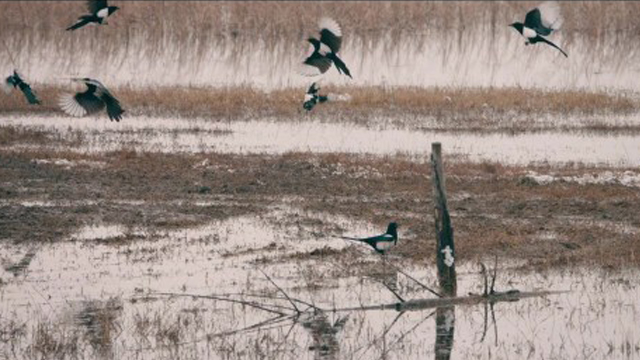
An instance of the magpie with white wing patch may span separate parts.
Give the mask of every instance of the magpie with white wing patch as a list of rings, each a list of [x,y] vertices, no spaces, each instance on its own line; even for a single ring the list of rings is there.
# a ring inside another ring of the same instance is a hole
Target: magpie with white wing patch
[[[397,244],[398,237],[397,230],[398,226],[396,222],[391,222],[388,226],[386,233],[379,235],[366,238],[343,237],[339,237],[343,239],[362,242],[367,244],[374,248],[375,251],[381,254],[386,254],[384,253]]]
[[[543,37],[550,35],[554,31],[559,29],[562,25],[563,19],[560,13],[560,8],[557,2],[553,1],[548,1],[541,4],[527,13],[524,23],[516,22],[509,25],[515,29],[523,36],[527,39],[526,45],[542,42],[547,44],[557,49],[566,57],[568,57],[567,53],[558,46],[552,42]]]
[[[300,73],[306,76],[315,76],[323,74],[330,69],[332,63],[335,65],[339,73],[344,74],[352,78],[350,71],[344,62],[339,58],[338,53],[340,51],[342,43],[342,32],[338,23],[334,20],[330,18],[322,18],[319,23],[320,29],[320,39],[311,37],[306,40],[311,44],[311,54],[303,61]]]
[[[110,120],[118,122],[122,119],[122,115],[125,111],[121,106],[119,101],[115,98],[103,84],[96,80],[88,78],[79,78],[71,80],[82,82],[87,86],[87,90],[83,92],[79,92],[75,94],[66,94],[61,96],[58,103],[64,112],[72,116],[78,117],[98,112],[105,108]]]
[[[78,18],[78,22],[71,26],[65,30],[75,30],[84,26],[88,24],[107,24],[107,18],[120,8],[116,6],[108,6],[107,0],[87,0],[87,6],[90,14],[81,16]]]

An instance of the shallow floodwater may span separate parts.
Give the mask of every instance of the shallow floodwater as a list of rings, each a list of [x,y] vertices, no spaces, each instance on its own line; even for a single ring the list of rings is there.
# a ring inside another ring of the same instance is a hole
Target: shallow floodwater
[[[124,227],[118,224],[96,224],[81,228],[65,241],[28,247],[2,244],[3,268],[0,272],[0,329],[3,335],[0,356],[11,358],[39,358],[47,349],[61,358],[176,359],[266,357],[312,359],[409,359],[440,358],[450,352],[452,359],[503,359],[526,358],[563,359],[604,358],[631,359],[640,357],[639,303],[640,275],[637,270],[609,272],[580,269],[570,271],[516,272],[503,265],[498,277],[497,290],[567,290],[563,293],[494,304],[493,310],[480,305],[438,309],[424,309],[399,313],[394,310],[338,310],[345,308],[396,303],[397,299],[381,283],[391,284],[406,300],[434,297],[391,268],[373,278],[335,275],[349,265],[330,258],[311,255],[323,248],[345,251],[352,246],[374,265],[381,259],[366,248],[315,232],[313,226],[294,230],[277,220],[298,210],[277,208],[263,216],[245,216],[214,222],[205,226],[168,231]],[[292,307],[263,275],[262,270],[291,297],[311,303],[325,312],[306,311],[299,317],[281,316],[252,307],[209,298],[195,298],[189,295],[216,295],[244,293],[240,300],[261,303],[277,311],[293,314]],[[482,291],[477,267],[462,263],[459,270],[459,294]],[[368,224],[320,214],[306,214],[347,226],[355,233],[370,233],[377,230]],[[433,284],[435,268],[407,267],[394,262],[426,284]],[[436,331],[449,337],[448,346],[436,345]],[[10,271],[12,264],[23,264],[22,271]]]
[[[280,154],[290,152],[306,152],[323,153],[340,152],[356,154],[389,155],[403,154],[421,161],[428,159],[432,142],[441,142],[447,155],[455,158],[479,162],[486,161],[525,165],[545,163],[554,164],[579,163],[626,167],[640,166],[640,140],[636,133],[560,132],[550,131],[520,134],[426,131],[399,129],[392,127],[368,127],[346,124],[311,121],[297,122],[286,122],[267,119],[251,121],[217,122],[202,120],[164,119],[144,117],[128,117],[120,123],[112,123],[101,119],[33,116],[29,117],[7,117],[2,120],[5,125],[21,126],[49,131],[56,137],[73,142],[80,138],[80,145],[64,146],[59,149],[91,153],[130,149],[153,152],[185,152],[258,154]],[[48,144],[19,145],[32,147],[49,147]]]

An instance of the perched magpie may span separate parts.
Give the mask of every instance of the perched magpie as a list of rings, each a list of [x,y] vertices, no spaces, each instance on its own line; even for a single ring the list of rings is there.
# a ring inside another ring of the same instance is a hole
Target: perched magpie
[[[352,78],[349,70],[344,62],[339,58],[337,54],[340,50],[342,42],[342,34],[341,29],[337,22],[330,18],[322,18],[319,23],[320,29],[320,40],[310,36],[307,40],[311,45],[310,49],[311,53],[303,62],[300,71],[303,76],[313,76],[320,75],[328,71],[332,63],[334,63],[339,73],[343,73]]]
[[[541,4],[527,13],[524,23],[516,22],[509,25],[517,30],[523,36],[528,40],[524,45],[534,44],[538,42],[543,42],[557,49],[566,57],[568,57],[567,53],[550,41],[543,37],[549,35],[554,31],[559,29],[562,24],[563,20],[560,13],[560,8],[557,2],[553,1],[548,1]]]
[[[84,82],[88,89],[84,92],[79,92],[75,94],[64,94],[60,97],[59,104],[63,111],[72,116],[80,117],[89,114],[95,113],[106,107],[107,113],[111,121],[120,121],[124,112],[119,102],[108,90],[103,84],[96,80],[88,78],[81,78],[72,80],[76,81]]]
[[[3,87],[6,93],[10,92],[12,88],[20,88],[30,105],[31,104],[40,104],[40,101],[34,93],[28,83],[24,82],[22,78],[15,69],[13,75],[7,77],[4,83]]]
[[[311,84],[305,96],[305,100],[303,108],[310,112],[317,103],[323,103],[329,100],[329,96],[318,95],[319,88],[317,87],[315,82]]]
[[[394,245],[396,245],[398,240],[397,229],[398,225],[394,222],[391,222],[388,226],[386,233],[376,236],[365,238],[341,237],[343,239],[357,241],[366,243],[373,247],[376,252],[383,254]]]
[[[91,23],[100,24],[107,24],[106,20],[108,16],[109,16],[120,8],[116,6],[108,6],[107,0],[87,0],[88,9],[91,15],[84,15],[79,17],[77,23],[67,28],[66,30],[74,30],[82,27],[86,25]]]

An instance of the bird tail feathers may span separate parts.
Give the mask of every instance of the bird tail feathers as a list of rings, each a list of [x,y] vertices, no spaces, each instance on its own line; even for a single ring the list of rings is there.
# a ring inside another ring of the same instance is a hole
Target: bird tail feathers
[[[84,17],[79,18],[80,21],[73,25],[65,29],[68,31],[71,30],[75,30],[84,26],[89,23],[88,19],[83,16]]]
[[[334,62],[339,72],[343,73],[351,78],[353,78],[352,77],[349,70],[344,62],[334,53],[330,53],[326,55]]]

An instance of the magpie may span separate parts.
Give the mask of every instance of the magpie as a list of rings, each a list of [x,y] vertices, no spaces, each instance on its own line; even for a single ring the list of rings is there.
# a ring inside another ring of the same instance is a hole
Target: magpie
[[[98,112],[105,108],[111,121],[120,121],[124,112],[119,102],[109,91],[103,84],[96,80],[88,78],[76,78],[71,80],[82,82],[87,86],[86,92],[79,92],[75,94],[63,94],[59,100],[59,104],[63,111],[72,116],[78,117]]]
[[[107,24],[106,20],[108,16],[112,15],[116,11],[120,8],[116,6],[108,6],[107,0],[88,0],[87,4],[90,15],[84,15],[79,17],[77,23],[67,28],[66,30],[74,30],[82,27],[86,25],[91,23],[100,24]]]
[[[344,62],[339,58],[337,54],[340,50],[342,42],[342,33],[339,24],[334,20],[330,18],[322,18],[319,23],[320,29],[320,40],[310,36],[307,40],[311,45],[310,48],[311,52],[303,62],[300,71],[303,76],[314,76],[323,74],[330,69],[332,63],[335,65],[339,73],[344,74],[352,78],[349,70]]]
[[[563,20],[560,13],[560,8],[557,2],[553,1],[548,1],[541,4],[527,13],[525,19],[524,24],[519,22],[515,22],[509,25],[515,29],[528,40],[524,45],[534,44],[538,42],[543,42],[557,49],[566,57],[568,57],[567,53],[555,44],[543,37],[549,35],[554,31],[559,29],[562,24]]]
[[[15,69],[13,75],[7,77],[4,83],[3,87],[6,93],[10,92],[12,88],[20,88],[20,89],[26,98],[29,104],[40,104],[40,101],[32,90],[29,84],[27,84]]]
[[[303,108],[307,110],[307,111],[311,111],[317,103],[323,103],[329,100],[329,96],[318,95],[319,88],[317,87],[315,82],[312,83],[307,92],[304,99]]]
[[[397,232],[398,223],[392,222],[388,225],[386,233],[376,236],[366,238],[340,237],[343,239],[362,242],[366,243],[373,247],[376,252],[383,254],[393,246],[397,244],[398,237]]]

